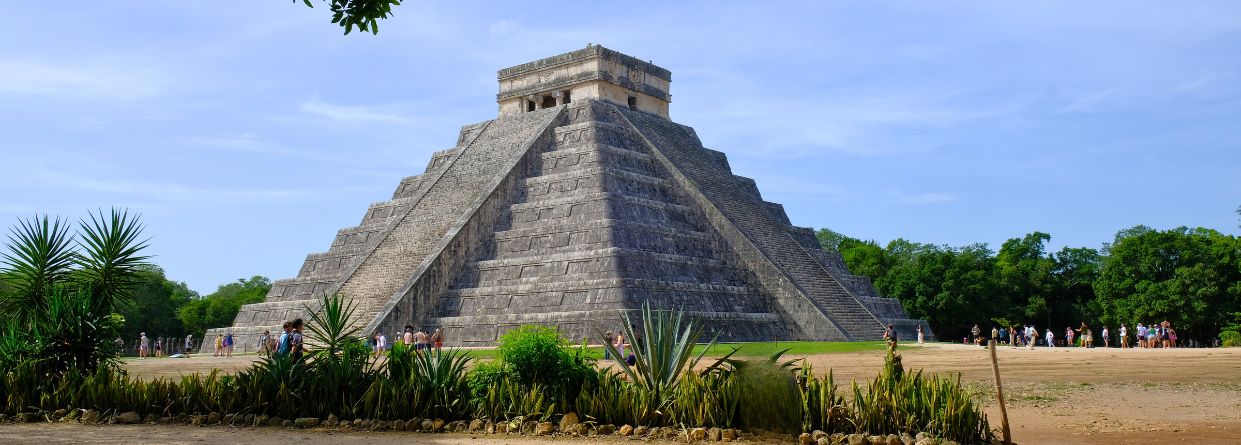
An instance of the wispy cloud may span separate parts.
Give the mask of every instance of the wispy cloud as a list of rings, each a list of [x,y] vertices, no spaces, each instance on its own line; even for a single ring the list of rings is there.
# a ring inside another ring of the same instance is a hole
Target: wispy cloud
[[[151,64],[141,63],[128,63],[116,60],[103,61],[95,60],[76,61],[70,65],[41,60],[4,59],[0,61],[0,92],[28,95],[40,95],[61,96],[69,98],[82,98],[131,99],[148,97],[160,93],[164,86],[163,79],[149,70]]]
[[[301,103],[299,107],[301,111],[327,118],[332,120],[344,122],[378,122],[401,123],[410,122],[408,118],[392,113],[379,110],[373,107],[361,106],[338,105],[327,103],[317,98],[312,100]]]

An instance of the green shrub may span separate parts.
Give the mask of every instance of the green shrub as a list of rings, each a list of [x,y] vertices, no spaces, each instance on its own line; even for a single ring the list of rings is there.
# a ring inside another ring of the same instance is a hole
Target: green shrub
[[[781,432],[789,432],[800,431],[802,418],[801,394],[792,370],[770,361],[746,362],[737,367],[733,374],[740,398],[740,404],[746,409],[740,419],[740,426],[749,429],[758,428]]]
[[[545,393],[546,398],[554,402],[560,410],[566,412],[572,410],[571,403],[576,399],[583,384],[597,378],[593,360],[584,345],[577,348],[571,348],[556,328],[528,325],[507,332],[501,337],[499,347],[500,361],[505,373],[519,384],[528,388],[539,386]]]
[[[1237,331],[1222,331],[1219,336],[1221,342],[1221,346],[1226,347],[1241,347],[1241,332]]]

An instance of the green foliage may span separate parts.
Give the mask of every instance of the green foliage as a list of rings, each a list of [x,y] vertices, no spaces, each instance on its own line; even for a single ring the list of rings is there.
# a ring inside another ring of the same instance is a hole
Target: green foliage
[[[557,329],[540,326],[523,326],[505,333],[501,338],[499,346],[500,360],[505,369],[505,373],[521,386],[528,388],[538,386],[544,390],[547,399],[567,408],[572,401],[576,399],[579,391],[584,382],[598,377],[594,369],[594,361],[585,347],[571,348]]]
[[[915,434],[920,431],[962,443],[993,443],[995,439],[985,415],[958,381],[934,376],[924,376],[920,370],[910,374],[904,372],[899,356],[890,352],[883,371],[863,389],[855,381],[852,388],[853,396],[852,420],[856,429],[871,434]]]
[[[766,360],[758,361],[746,361],[734,360],[729,362],[734,368],[733,374],[740,400],[740,404],[746,407],[746,415],[741,418],[741,425],[746,428],[758,428],[778,431],[793,432],[801,428],[803,422],[801,392],[794,374],[798,371],[794,366],[796,361],[780,361],[785,351],[777,351]]]
[[[139,269],[136,283],[129,293],[133,303],[117,309],[124,321],[119,333],[120,337],[127,340],[136,339],[141,332],[146,332],[149,337],[183,337],[187,332],[182,322],[177,317],[181,307],[200,297],[184,283],[169,280],[162,269],[152,264]]]
[[[329,0],[329,7],[333,17],[332,23],[337,24],[345,29],[344,34],[349,34],[355,26],[365,32],[369,31],[377,35],[378,29],[377,19],[388,19],[392,15],[391,8],[401,4],[401,0]],[[305,6],[312,8],[314,7],[312,0],[300,0]],[[295,4],[298,0],[293,0]]]
[[[633,343],[630,350],[636,359],[635,366],[630,366],[623,359],[615,362],[622,373],[649,391],[651,404],[645,412],[653,413],[663,408],[670,400],[673,390],[682,377],[693,369],[715,342],[714,337],[700,353],[693,354],[702,334],[702,325],[684,321],[684,312],[652,310],[648,304],[644,304],[642,310],[642,326],[640,331],[634,332],[634,325],[627,312],[623,312],[625,335]],[[616,347],[605,341],[604,345],[613,357],[624,357]],[[715,369],[734,353],[730,353],[706,368],[703,372],[709,372]]]
[[[1227,330],[1221,332],[1219,335],[1221,346],[1226,347],[1241,347],[1241,331],[1233,330]]]
[[[183,323],[185,330],[189,333],[201,333],[211,328],[231,325],[242,305],[263,302],[272,285],[270,279],[260,276],[255,276],[248,279],[239,279],[235,282],[219,286],[215,292],[202,297],[191,300],[180,308],[177,313],[177,318]]]
[[[1241,311],[1241,239],[1207,229],[1189,229],[1184,227],[1162,231],[1139,226],[1119,232],[1108,250],[1108,255],[1094,285],[1103,322],[1108,324],[1171,321],[1180,338],[1197,338],[1204,341],[1220,331],[1219,327],[1228,324],[1230,314]]]
[[[12,228],[8,240],[8,251],[3,254],[3,273],[0,278],[4,278],[7,292],[0,296],[0,311],[11,317],[24,320],[36,315],[47,306],[45,297],[55,286],[67,283],[72,275],[75,255],[73,237],[69,232],[69,226],[59,218],[51,219],[44,215],[28,220],[20,220],[18,227]]]

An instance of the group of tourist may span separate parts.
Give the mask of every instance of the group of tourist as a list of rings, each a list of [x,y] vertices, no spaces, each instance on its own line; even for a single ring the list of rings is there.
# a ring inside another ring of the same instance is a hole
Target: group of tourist
[[[235,340],[231,331],[230,331],[225,334],[217,334],[217,335],[214,341],[214,352],[213,356],[218,357],[231,357],[234,349]]]
[[[1099,332],[1101,341],[1096,341],[1095,332],[1084,320],[1078,328],[1066,327],[1062,341],[1057,339],[1052,329],[1046,329],[1041,337],[1037,328],[1033,325],[1001,327],[992,327],[989,337],[985,336],[979,325],[975,324],[970,330],[970,337],[963,338],[962,342],[986,346],[986,339],[995,340],[997,344],[1031,348],[1040,345],[1053,348],[1058,346],[1065,347],[1094,348],[1099,343],[1106,348],[1113,347],[1112,332],[1105,324]],[[1147,326],[1139,323],[1136,330],[1136,347],[1145,348],[1172,348],[1177,346],[1176,332],[1168,321]],[[1129,327],[1122,323],[1116,333],[1119,340],[1118,347],[1123,348],[1131,348]]]
[[[417,330],[411,325],[405,325],[404,331],[400,336],[402,345],[408,349],[412,349],[417,353],[428,352],[439,352],[442,348],[444,337],[443,332],[441,328],[437,328],[432,332],[428,333],[426,329]],[[377,356],[390,348],[384,333],[377,333],[374,338],[373,348]]]

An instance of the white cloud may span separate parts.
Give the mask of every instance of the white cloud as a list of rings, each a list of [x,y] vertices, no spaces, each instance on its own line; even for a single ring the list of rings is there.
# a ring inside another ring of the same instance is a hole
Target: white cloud
[[[131,99],[153,96],[161,92],[164,87],[163,79],[148,70],[150,63],[124,62],[117,60],[102,61],[94,60],[77,61],[72,64],[59,64],[46,61],[13,59],[0,60],[0,92],[5,92],[26,95],[45,95],[78,98]]]
[[[338,105],[330,104],[317,98],[312,100],[301,103],[299,108],[305,112],[341,122],[378,122],[405,123],[411,120],[399,115],[377,110],[371,107]]]

